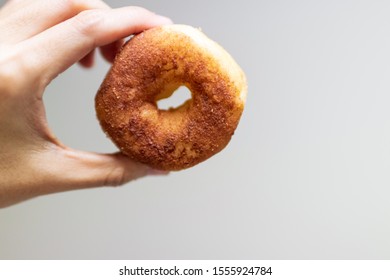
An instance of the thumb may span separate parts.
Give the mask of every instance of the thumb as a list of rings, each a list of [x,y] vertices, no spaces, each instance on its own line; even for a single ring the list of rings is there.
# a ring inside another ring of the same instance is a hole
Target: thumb
[[[100,154],[74,150],[69,148],[65,148],[56,146],[53,150],[46,153],[43,160],[40,165],[43,164],[47,166],[40,167],[44,170],[42,181],[44,185],[51,186],[46,191],[50,193],[78,189],[103,186],[118,186],[133,180],[149,175],[161,175],[168,174],[168,172],[155,170],[147,166],[134,161],[124,155],[119,153],[111,154]]]
[[[87,188],[103,186],[117,186],[147,175],[163,175],[168,173],[166,172],[154,170],[144,165],[135,162],[120,153],[108,155],[78,151],[56,145],[49,145],[43,150],[37,150],[31,149],[28,155],[19,156],[22,160],[17,163],[11,160],[6,170],[9,176],[0,179],[0,208],[9,206],[16,203],[39,196],[59,192]],[[7,177],[12,178],[7,181]]]

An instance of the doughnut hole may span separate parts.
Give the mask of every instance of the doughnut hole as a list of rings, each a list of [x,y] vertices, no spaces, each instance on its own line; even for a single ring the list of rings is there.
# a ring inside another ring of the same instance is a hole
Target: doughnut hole
[[[185,106],[191,102],[192,98],[192,94],[190,90],[184,85],[180,85],[182,86],[176,86],[172,89],[168,89],[158,96],[157,95],[156,101],[157,107],[159,110],[170,111],[179,109],[184,106]]]

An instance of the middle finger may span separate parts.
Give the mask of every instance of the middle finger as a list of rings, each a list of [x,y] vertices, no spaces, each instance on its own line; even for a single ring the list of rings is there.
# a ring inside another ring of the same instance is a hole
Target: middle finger
[[[93,9],[106,9],[110,7],[101,0],[48,0],[28,1],[18,1],[14,3],[10,3],[6,6],[7,10],[2,13],[0,19],[0,42],[5,43],[17,43],[32,37],[53,26],[70,18],[84,10]],[[18,5],[19,9],[12,9],[13,5]],[[21,2],[26,2],[21,6]]]

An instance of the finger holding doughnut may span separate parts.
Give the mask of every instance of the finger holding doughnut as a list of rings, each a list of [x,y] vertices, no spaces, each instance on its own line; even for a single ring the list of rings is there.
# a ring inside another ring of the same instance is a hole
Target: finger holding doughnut
[[[56,146],[22,157],[18,162],[9,161],[5,164],[0,161],[0,170],[7,170],[7,176],[0,177],[0,208],[4,207],[38,196],[59,192],[96,187],[107,186],[119,186],[127,182],[135,180],[148,175],[166,175],[167,173],[158,172],[149,168],[146,166],[135,162],[120,153],[109,155],[77,151],[67,148],[60,148]],[[1,186],[13,186],[8,189]]]
[[[145,9],[137,7],[123,7],[125,8],[111,9],[107,10],[99,9],[83,11],[74,17],[59,24],[21,43],[24,48],[32,50],[26,58],[26,64],[33,68],[32,73],[40,73],[40,76],[44,78],[46,84],[73,64],[80,60],[95,48],[102,46],[107,46],[107,50],[106,56],[113,56],[111,52],[114,48],[109,45],[119,40],[130,35],[158,25],[167,24],[172,23],[169,19],[152,13]],[[36,61],[40,61],[39,65]]]

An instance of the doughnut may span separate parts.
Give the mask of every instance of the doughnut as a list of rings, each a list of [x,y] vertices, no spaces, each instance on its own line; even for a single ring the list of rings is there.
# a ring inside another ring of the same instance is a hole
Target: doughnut
[[[171,171],[186,169],[206,160],[223,149],[229,142],[238,124],[244,108],[247,90],[246,79],[242,70],[228,53],[219,45],[207,37],[198,29],[184,25],[166,25],[147,30],[132,37],[123,46],[116,56],[113,64],[96,94],[95,103],[97,117],[103,130],[119,149],[124,154],[134,160],[156,169]],[[191,99],[178,107],[165,110],[158,108],[157,101],[171,96],[181,86],[187,87],[191,93]]]

